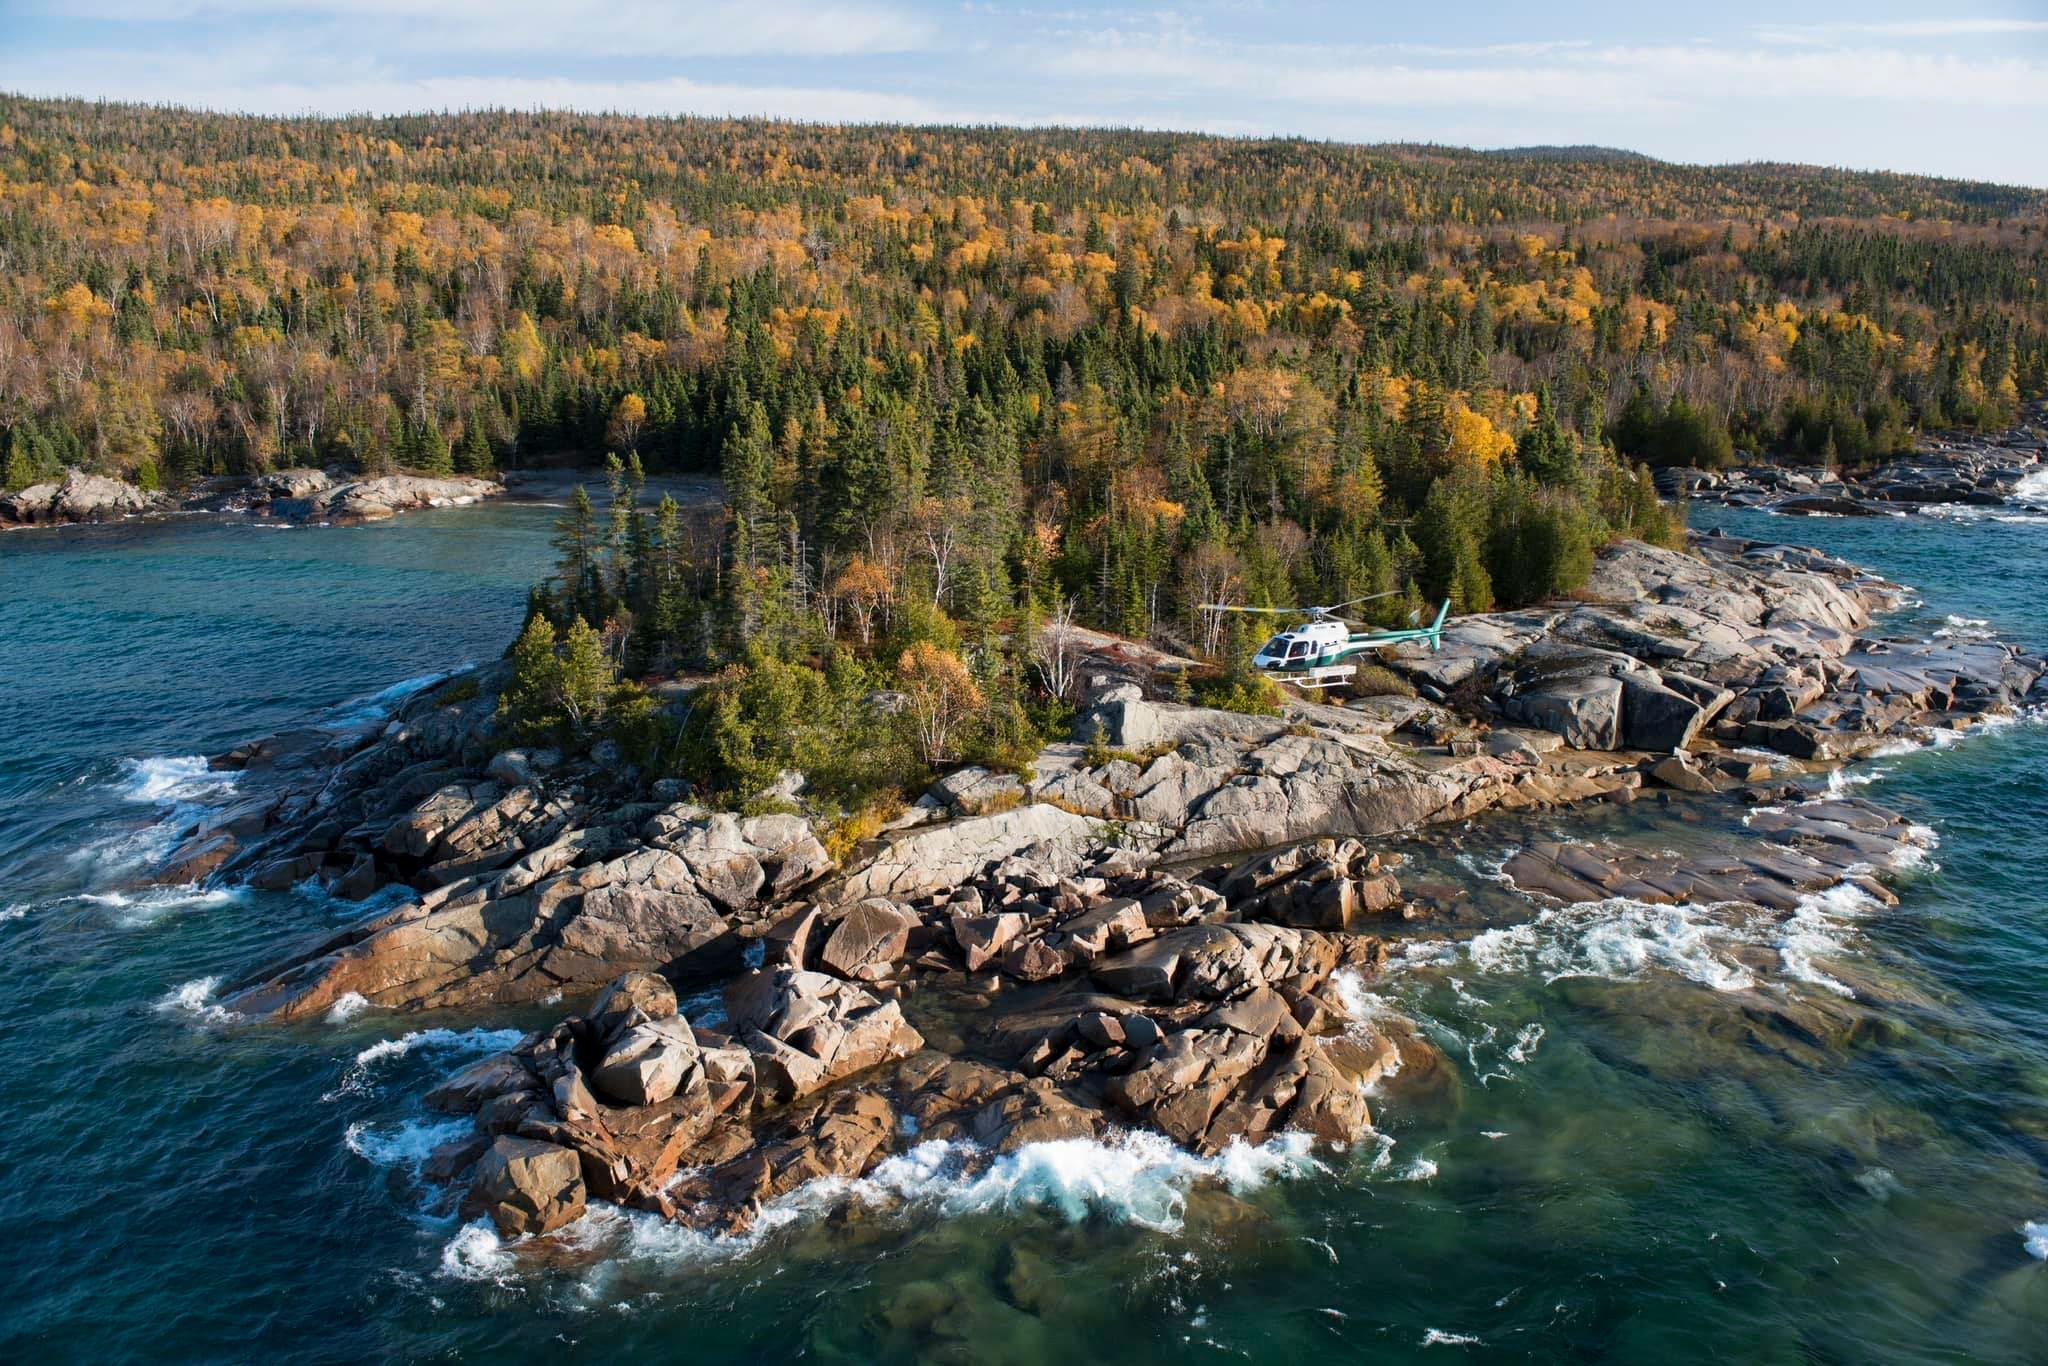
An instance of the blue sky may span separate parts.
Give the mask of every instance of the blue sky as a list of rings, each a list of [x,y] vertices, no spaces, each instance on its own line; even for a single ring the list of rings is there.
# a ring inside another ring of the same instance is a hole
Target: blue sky
[[[1243,0],[1151,7],[1012,0],[314,0],[0,0],[0,88],[283,113],[507,106],[779,115],[822,120],[1108,124],[1367,141],[1420,140],[1479,146],[1597,142],[1687,161],[1788,160],[1955,175],[2048,186],[2048,0],[1779,4],[1307,3]]]

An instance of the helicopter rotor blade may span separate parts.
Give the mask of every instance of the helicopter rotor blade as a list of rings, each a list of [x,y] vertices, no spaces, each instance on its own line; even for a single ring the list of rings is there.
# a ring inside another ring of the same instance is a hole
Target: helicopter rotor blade
[[[1261,614],[1300,615],[1311,610],[1302,608],[1280,608],[1219,604],[1199,604],[1199,610]]]
[[[1320,615],[1333,616],[1344,608],[1397,595],[1394,590],[1365,596],[1314,609]]]

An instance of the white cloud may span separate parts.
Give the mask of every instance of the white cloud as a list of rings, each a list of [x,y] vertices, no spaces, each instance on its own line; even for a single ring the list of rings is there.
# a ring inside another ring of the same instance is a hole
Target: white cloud
[[[556,77],[408,77],[373,71],[339,72],[312,84],[263,74],[208,83],[197,94],[188,69],[156,65],[128,70],[90,87],[69,70],[7,78],[19,93],[57,97],[88,90],[111,98],[283,116],[493,108],[622,111],[651,114],[764,115],[819,122],[939,123],[965,118],[915,95],[835,87],[702,82],[680,77],[643,80],[584,80]],[[100,70],[118,69],[118,55],[108,54]]]
[[[1809,24],[1763,25],[1754,30],[1760,41],[1785,44],[1827,44],[1851,37],[1872,37],[1925,39],[1986,37],[2036,34],[2048,36],[2048,20],[1961,17],[1898,21],[1844,21]]]
[[[152,26],[152,37],[164,26],[230,21],[239,26],[272,23],[295,32],[308,56],[392,42],[422,61],[459,57],[524,55],[541,58],[780,56],[799,57],[847,56],[916,51],[935,40],[934,25],[916,12],[885,0],[62,0],[30,0],[55,15]]]
[[[1561,108],[1615,113],[1673,111],[1725,100],[1835,99],[1931,104],[2048,106],[2048,63],[2020,57],[1968,57],[1937,52],[1880,50],[1766,51],[1707,45],[1562,47],[1544,52],[1541,60],[1479,48],[1441,64],[1383,61],[1379,49],[1229,44],[1213,40],[1109,32],[1069,46],[1047,60],[1048,69],[1061,77],[1098,82],[1108,98],[1131,104],[1164,92],[1183,97],[1195,91],[1276,104],[1332,107]]]

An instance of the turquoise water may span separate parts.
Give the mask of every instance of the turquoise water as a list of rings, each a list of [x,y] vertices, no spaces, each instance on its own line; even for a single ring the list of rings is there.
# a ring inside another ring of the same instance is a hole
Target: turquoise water
[[[1461,881],[1472,893],[1453,923],[1418,925],[1403,968],[1372,991],[1422,1020],[1447,1062],[1379,1104],[1383,1143],[1342,1156],[1274,1149],[1199,1168],[1153,1144],[1049,1146],[972,1176],[958,1154],[922,1149],[851,1192],[818,1192],[753,1242],[715,1242],[622,1217],[594,1218],[544,1257],[518,1257],[443,1213],[412,1167],[437,1134],[416,1096],[446,1068],[499,1044],[516,1018],[359,1018],[287,1030],[223,1019],[207,990],[347,913],[316,893],[154,893],[135,886],[167,810],[218,788],[181,757],[201,754],[321,709],[372,710],[381,689],[496,653],[547,553],[548,510],[501,506],[423,514],[370,528],[275,531],[191,523],[5,537],[0,550],[0,1073],[12,1083],[0,1119],[0,1220],[17,1278],[0,1305],[0,1350],[9,1359],[338,1360],[597,1359],[962,1361],[1404,1359],[1859,1361],[2043,1360],[2048,1333],[2048,1269],[2024,1229],[2048,1243],[2048,731],[2032,722],[1864,766],[1862,791],[1907,810],[1939,839],[1890,912],[1836,897],[1789,926],[1613,904],[1474,934],[1533,912],[1485,876],[1512,843],[1563,824],[1485,821],[1454,851],[1417,847],[1414,877]],[[1824,545],[1919,588],[1921,628],[1969,630],[1981,618],[2015,639],[2048,644],[2048,527],[2032,522],[1802,521],[1703,509],[1695,522]],[[1638,806],[1569,822],[1679,846],[1744,837],[1719,808]]]

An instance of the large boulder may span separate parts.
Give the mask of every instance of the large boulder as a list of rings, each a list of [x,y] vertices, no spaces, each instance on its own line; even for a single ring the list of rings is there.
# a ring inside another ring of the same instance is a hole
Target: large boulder
[[[1502,708],[1509,721],[1557,733],[1568,746],[1584,750],[1613,750],[1621,745],[1624,680],[1610,676],[1581,676],[1544,681],[1503,699]]]
[[[614,1038],[632,1025],[643,1021],[668,1019],[678,1015],[679,1003],[673,985],[659,974],[643,971],[625,973],[607,986],[593,1002],[587,1016],[602,1039]]]
[[[493,1140],[477,1163],[471,1189],[464,1206],[465,1213],[488,1215],[504,1237],[546,1234],[574,1221],[585,1212],[587,1198],[580,1156],[569,1147],[502,1134]]]
[[[698,1047],[687,1022],[675,1015],[629,1026],[611,1043],[589,1078],[596,1090],[618,1103],[635,1106],[658,1104],[676,1094],[685,1084],[698,1061]]]
[[[1674,675],[1632,674],[1622,676],[1622,746],[1659,753],[1677,753],[1691,744],[1700,730],[1734,695],[1726,689]]]
[[[1249,744],[1272,738],[1286,729],[1286,720],[1147,700],[1138,684],[1124,683],[1104,689],[1077,715],[1072,734],[1075,741],[1086,744],[1099,738],[1113,747],[1136,751],[1173,746],[1194,740]]]
[[[851,906],[832,928],[819,953],[821,966],[845,978],[866,978],[878,975],[907,953],[911,930],[920,923],[916,916],[883,899],[871,898]]]
[[[905,898],[936,889],[952,887],[980,873],[986,866],[1030,849],[1042,853],[1043,861],[1076,865],[1094,843],[1101,822],[1046,804],[1033,804],[997,813],[918,829],[894,836],[846,879],[838,895],[843,902],[879,897]]]
[[[763,1090],[784,1100],[800,1098],[842,1078],[911,1053],[923,1045],[923,1037],[903,1019],[900,1006],[894,1000],[883,1002],[858,986],[823,973],[787,967],[752,972],[736,980],[725,992],[728,1020],[740,1043],[756,1055],[757,1073]]]

